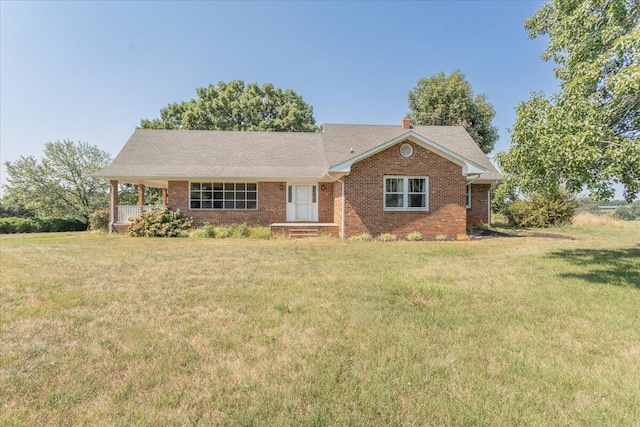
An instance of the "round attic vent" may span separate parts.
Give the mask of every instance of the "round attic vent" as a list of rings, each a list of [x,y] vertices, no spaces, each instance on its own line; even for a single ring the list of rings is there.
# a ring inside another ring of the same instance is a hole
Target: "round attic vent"
[[[405,143],[400,146],[400,152],[401,156],[407,158],[412,156],[413,152],[413,148],[411,144]]]

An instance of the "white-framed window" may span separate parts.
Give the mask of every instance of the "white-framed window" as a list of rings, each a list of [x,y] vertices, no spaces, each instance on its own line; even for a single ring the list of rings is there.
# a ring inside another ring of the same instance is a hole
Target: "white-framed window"
[[[471,184],[467,184],[466,189],[466,208],[471,208],[472,199],[471,192]]]
[[[189,192],[189,203],[190,209],[199,210],[215,210],[219,209],[238,210],[253,210],[257,209],[257,183],[243,182],[191,182]]]
[[[384,176],[384,211],[428,211],[428,193],[429,181],[428,177],[398,176]]]

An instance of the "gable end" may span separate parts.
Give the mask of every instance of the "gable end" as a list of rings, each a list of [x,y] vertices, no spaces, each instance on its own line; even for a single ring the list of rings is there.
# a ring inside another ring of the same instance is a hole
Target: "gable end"
[[[479,174],[483,174],[489,172],[487,169],[470,160],[463,157],[420,135],[413,131],[405,133],[346,161],[331,167],[328,172],[350,173],[352,165],[357,162],[382,151],[394,145],[406,142],[411,142],[428,150],[462,167],[462,175]]]

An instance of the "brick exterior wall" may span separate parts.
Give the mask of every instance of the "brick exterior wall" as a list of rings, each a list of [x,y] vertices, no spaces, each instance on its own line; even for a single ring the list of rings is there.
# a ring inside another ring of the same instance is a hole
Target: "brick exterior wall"
[[[246,223],[252,225],[269,225],[275,222],[286,222],[286,182],[258,182],[257,190],[258,194],[258,210],[191,210],[189,204],[189,181],[168,181],[168,207],[173,210],[180,209],[184,215],[194,219],[193,227],[200,227],[206,222],[214,224],[221,224]],[[280,186],[285,186],[281,191]]]
[[[465,233],[466,224],[488,222],[487,209],[489,184],[472,184],[472,209],[466,209],[466,184],[460,166],[418,145],[412,143],[414,154],[406,159],[399,154],[401,142],[381,152],[353,164],[350,175],[341,178],[345,186],[345,237],[366,233],[376,236],[385,233],[392,233],[402,238],[413,231],[418,231],[428,238],[441,235],[454,236]],[[206,222],[217,224],[247,223],[261,225],[286,222],[286,203],[287,193],[286,182],[258,182],[258,210],[191,210],[189,206],[189,181],[169,181],[167,193],[167,206],[173,210],[180,209],[186,216],[194,218],[194,227],[202,226]],[[409,176],[429,176],[429,210],[416,212],[396,212],[384,211],[384,175]],[[318,182],[318,222],[340,224],[342,220],[342,186],[340,182]]]
[[[420,146],[413,144],[414,152],[410,158],[403,158],[399,152],[401,142],[381,152],[364,159],[352,165],[350,175],[344,177],[345,185],[345,237],[366,233],[376,236],[385,233],[392,233],[402,238],[413,231],[419,231],[424,236],[436,236],[440,235],[455,236],[466,232],[466,180],[462,173],[460,166]],[[429,176],[429,211],[411,212],[394,212],[384,211],[383,199],[384,195],[383,180],[384,175],[411,176]]]
[[[334,223],[334,183],[330,182],[318,182],[318,222],[323,223]],[[321,188],[324,186],[324,190]]]
[[[214,224],[222,224],[243,223],[259,225],[267,225],[286,222],[287,182],[258,182],[258,210],[192,210],[189,206],[189,181],[169,181],[168,190],[168,207],[173,210],[180,209],[185,216],[194,218],[194,227],[202,226],[206,222]],[[318,220],[322,223],[332,223],[334,215],[333,182],[319,182],[318,187]],[[280,189],[281,185],[285,189]],[[325,189],[321,190],[323,185]]]
[[[471,208],[467,210],[467,224],[478,224],[482,223],[489,224],[488,211],[489,195],[488,193],[491,187],[491,184],[471,184]]]
[[[333,213],[334,211],[333,219],[333,223],[337,224],[342,228],[342,211],[343,207],[342,194],[342,183],[345,179],[343,177],[340,181],[334,182],[333,187]]]

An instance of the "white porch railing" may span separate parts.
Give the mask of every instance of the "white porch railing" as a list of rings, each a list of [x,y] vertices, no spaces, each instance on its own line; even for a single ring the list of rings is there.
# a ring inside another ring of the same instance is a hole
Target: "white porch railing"
[[[153,209],[162,207],[162,205],[118,205],[118,223],[129,223],[129,217],[138,217],[141,213],[146,212],[151,212]]]

